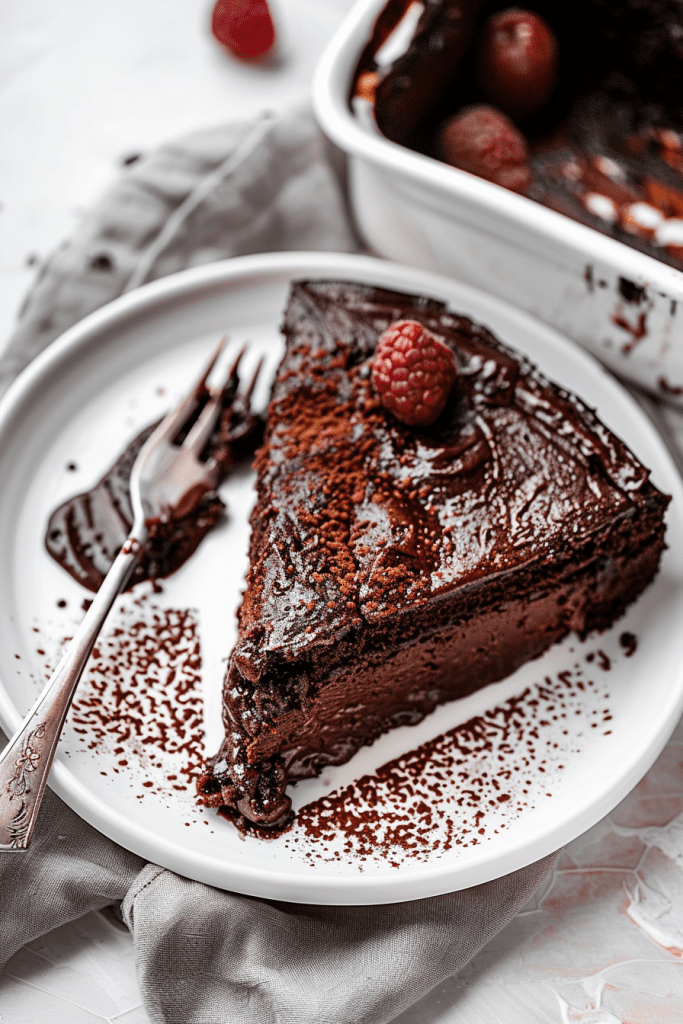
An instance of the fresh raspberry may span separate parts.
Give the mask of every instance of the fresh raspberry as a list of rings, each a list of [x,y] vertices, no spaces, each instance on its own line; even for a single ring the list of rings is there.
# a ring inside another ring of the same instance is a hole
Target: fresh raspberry
[[[465,109],[448,119],[441,128],[440,139],[444,160],[453,166],[477,175],[504,187],[521,193],[527,189],[531,180],[528,149],[525,139],[513,123],[500,111],[486,105],[476,105]]]
[[[213,10],[211,28],[213,36],[237,57],[244,60],[253,60],[264,56],[273,46],[275,39],[275,31],[267,0],[218,0]]]
[[[441,340],[417,321],[401,320],[390,325],[380,337],[372,365],[372,380],[384,407],[394,414],[400,421],[410,426],[429,426],[443,410],[457,373],[452,351]]]

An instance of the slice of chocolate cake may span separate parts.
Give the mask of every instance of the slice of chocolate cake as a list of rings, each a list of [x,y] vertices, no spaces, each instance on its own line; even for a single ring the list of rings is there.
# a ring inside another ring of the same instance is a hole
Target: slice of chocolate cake
[[[654,577],[664,545],[664,514],[668,501],[649,481],[649,472],[580,400],[549,382],[524,358],[502,345],[486,330],[432,300],[349,283],[305,282],[294,284],[284,323],[287,347],[274,384],[265,441],[257,457],[257,500],[252,516],[251,565],[239,618],[239,638],[230,661],[222,697],[226,739],[198,784],[202,800],[248,825],[280,829],[291,814],[286,783],[318,774],[326,764],[339,764],[393,726],[418,722],[437,705],[501,679],[572,630],[580,635],[609,626]],[[430,427],[406,426],[382,405],[372,382],[373,358],[379,337],[392,322],[408,319],[422,324],[453,352],[457,376],[443,410]]]

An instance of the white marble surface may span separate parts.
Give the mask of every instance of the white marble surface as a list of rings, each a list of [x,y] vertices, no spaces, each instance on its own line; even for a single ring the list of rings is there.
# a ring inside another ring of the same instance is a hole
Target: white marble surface
[[[61,0],[4,0],[0,8],[0,343],[7,337],[39,262],[69,235],[81,214],[111,181],[122,158],[180,134],[305,97],[312,70],[322,46],[349,7],[351,0],[271,0],[281,36],[281,62],[267,67],[246,67],[230,60],[214,44],[208,32],[209,0]],[[608,817],[564,851],[555,871],[529,906],[457,977],[449,980],[401,1017],[402,1024],[570,1024],[667,1024],[683,1020],[683,731],[680,727],[655,766],[629,797]],[[142,1024],[147,1020],[136,984],[131,935],[110,913],[92,914],[33,943],[15,955],[0,979],[0,1020],[20,1024],[111,1021]],[[683,440],[680,418],[673,416],[670,428]]]

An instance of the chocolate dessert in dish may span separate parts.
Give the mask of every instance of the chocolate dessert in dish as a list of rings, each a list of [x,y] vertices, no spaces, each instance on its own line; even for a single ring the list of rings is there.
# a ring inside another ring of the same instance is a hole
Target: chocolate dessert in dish
[[[683,270],[683,7],[672,0],[578,0],[570,5],[538,0],[520,7],[482,0],[389,0],[379,15],[371,37],[361,55],[352,85],[351,102],[360,117],[392,140],[511,189]]]
[[[581,636],[608,627],[654,578],[664,545],[664,513],[669,500],[650,483],[648,471],[579,399],[546,380],[529,361],[499,342],[489,331],[434,300],[353,283],[310,281],[294,283],[284,320],[286,351],[274,382],[264,442],[257,455],[257,497],[251,519],[250,570],[239,616],[239,633],[222,690],[225,740],[198,783],[201,799],[245,827],[267,835],[284,828],[292,814],[286,784],[319,774],[325,765],[342,763],[389,728],[418,722],[442,702],[461,697],[513,672],[572,630]]]

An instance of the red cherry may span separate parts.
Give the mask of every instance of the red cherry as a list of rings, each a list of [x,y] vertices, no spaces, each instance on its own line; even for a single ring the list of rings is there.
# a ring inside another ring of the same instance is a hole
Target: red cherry
[[[550,97],[556,83],[558,68],[558,44],[552,29],[539,15],[519,8],[511,8],[492,15],[486,22],[478,55],[477,78],[480,88],[491,101],[510,115],[523,117],[539,111]]]
[[[211,29],[214,37],[237,57],[244,60],[253,60],[264,56],[272,47],[275,41],[275,31],[267,0],[217,0],[212,14]]]
[[[514,191],[525,192],[531,181],[526,141],[514,124],[500,111],[485,105],[479,105],[465,109],[445,122],[441,130],[440,139],[444,160],[453,166],[477,175]]]

